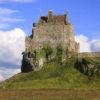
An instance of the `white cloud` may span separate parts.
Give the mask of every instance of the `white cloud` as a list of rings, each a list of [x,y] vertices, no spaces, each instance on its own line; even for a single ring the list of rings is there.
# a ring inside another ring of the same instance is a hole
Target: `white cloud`
[[[80,43],[80,52],[100,52],[100,40],[97,39],[93,40],[89,40],[89,38],[87,36],[83,35],[79,35],[75,37],[76,41]]]
[[[0,82],[4,81],[5,79],[2,74],[1,76],[0,74]]]
[[[35,0],[9,0],[9,1],[14,2],[25,3],[29,3],[37,1]]]
[[[100,52],[100,40],[96,39],[98,40],[92,40],[91,43],[91,47],[92,51],[95,51]]]
[[[0,7],[0,29],[4,29],[10,27],[12,22],[20,22],[25,20],[21,18],[15,18],[17,17],[12,14],[16,13],[15,14],[20,12],[17,10],[10,9],[6,8]],[[13,16],[12,17],[12,15],[13,15]]]
[[[88,39],[89,38],[83,35],[80,35],[75,37],[76,41],[80,43],[80,52],[91,52],[91,48],[90,50],[91,46],[90,43]]]
[[[15,29],[8,31],[0,31],[0,81],[2,81],[14,75],[15,74],[20,72],[20,69],[22,57],[22,51],[23,53],[25,46],[24,48],[25,44],[25,34],[23,30],[19,28],[15,28]]]
[[[6,8],[1,8],[0,6],[0,15],[11,15],[11,14],[19,12],[19,11]]]
[[[25,44],[25,34],[23,30],[19,28],[15,28],[15,29],[8,31],[0,31],[0,66],[6,67],[4,66],[11,66],[9,67],[14,66],[20,66],[22,57],[21,53],[23,52],[25,47],[24,48]]]
[[[24,19],[13,18],[9,17],[11,18],[7,17],[1,17],[0,20],[2,22],[17,22],[24,21]]]
[[[0,82],[5,80],[20,72],[20,69],[11,69],[0,67]]]
[[[0,29],[5,29],[11,26],[7,23],[0,23]]]
[[[10,2],[21,3],[30,3],[38,1],[36,0],[0,0],[0,3]]]

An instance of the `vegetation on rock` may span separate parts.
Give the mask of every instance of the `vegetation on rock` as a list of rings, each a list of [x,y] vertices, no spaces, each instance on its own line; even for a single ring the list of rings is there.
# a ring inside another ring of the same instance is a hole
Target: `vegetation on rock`
[[[77,59],[76,57],[72,57],[72,58],[67,59],[64,66],[63,66],[57,62],[56,61],[46,62],[45,63],[42,68],[41,70],[37,71],[35,71],[27,73],[20,73],[7,80],[3,83],[0,86],[0,88],[13,89],[44,89],[42,88],[49,89],[49,88],[56,89],[72,89],[77,88],[81,89],[85,88],[90,89],[100,89],[100,75],[98,76],[92,75],[96,77],[92,78],[90,79],[92,80],[89,80],[86,74],[82,73],[81,73],[74,67],[75,65],[75,61],[76,63]],[[100,58],[96,58],[95,57],[96,61],[100,59]]]

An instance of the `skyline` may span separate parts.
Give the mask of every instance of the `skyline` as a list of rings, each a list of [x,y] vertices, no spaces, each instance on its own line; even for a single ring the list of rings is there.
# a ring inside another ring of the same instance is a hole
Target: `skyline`
[[[52,9],[55,15],[65,14],[67,11],[69,19],[73,25],[75,31],[76,39],[81,44],[80,51],[82,52],[89,51],[87,52],[96,51],[100,51],[100,27],[99,29],[100,23],[100,5],[100,1],[98,0],[74,0],[62,0],[64,1],[58,0],[52,0],[54,1],[48,0],[0,0],[0,45],[0,51],[1,49],[0,56],[0,79],[2,80],[10,77],[16,73],[20,72],[20,65],[22,57],[21,53],[24,51],[24,47],[25,43],[24,44],[25,35],[31,35],[32,33],[32,28],[33,22],[38,22],[40,16],[45,16],[48,14],[48,10]],[[7,70],[8,68],[10,71]]]

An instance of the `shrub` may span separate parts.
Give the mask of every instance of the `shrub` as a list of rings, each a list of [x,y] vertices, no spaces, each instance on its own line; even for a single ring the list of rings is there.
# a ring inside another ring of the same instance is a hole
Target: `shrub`
[[[49,46],[45,46],[43,49],[45,53],[45,57],[48,62],[49,60],[50,62],[51,58],[53,51],[52,47],[48,45]]]

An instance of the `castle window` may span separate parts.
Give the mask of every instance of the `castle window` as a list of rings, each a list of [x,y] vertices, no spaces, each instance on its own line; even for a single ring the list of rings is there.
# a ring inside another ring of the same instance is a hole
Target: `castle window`
[[[42,15],[41,19],[43,22],[47,22],[47,17],[43,16]]]

